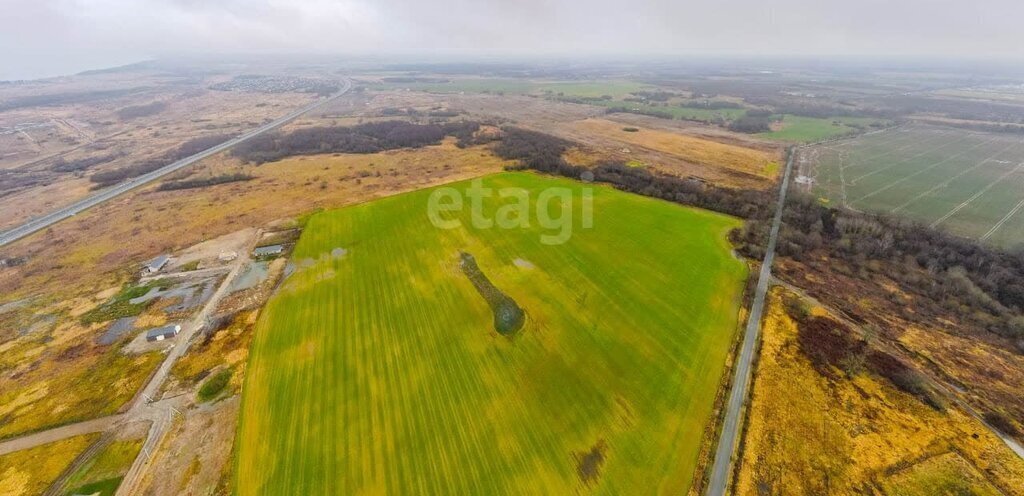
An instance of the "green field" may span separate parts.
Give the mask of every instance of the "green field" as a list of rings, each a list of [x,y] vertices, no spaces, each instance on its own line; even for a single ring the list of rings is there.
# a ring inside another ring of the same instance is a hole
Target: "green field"
[[[665,106],[658,104],[644,103],[616,100],[595,101],[593,104],[610,108],[624,108],[640,112],[656,112],[668,114],[675,119],[697,121],[711,123],[727,122],[741,117],[746,113],[746,109],[738,108],[713,109],[688,107],[671,102]]]
[[[759,133],[758,136],[775,140],[808,143],[859,132],[870,129],[873,124],[879,125],[888,124],[884,120],[862,117],[841,117],[821,118],[797,116],[788,114],[781,116],[781,129],[769,132]]]
[[[911,126],[897,130],[871,134],[847,141],[815,147],[803,153],[806,164],[801,173],[810,173],[814,180],[812,192],[831,203],[856,209],[880,211],[902,215],[967,238],[981,240],[1001,247],[1015,247],[1024,243],[1024,142],[1021,137],[1008,134],[989,134],[950,128]]]
[[[741,222],[730,217],[582,183],[524,173],[504,173],[484,178],[484,186],[530,192],[533,199],[546,187],[568,188],[574,193],[575,231],[564,245],[541,244],[539,235],[552,233],[532,221],[530,229],[469,228],[469,208],[456,215],[463,226],[447,231],[430,226],[425,208],[432,190],[423,190],[312,216],[292,256],[297,268],[267,305],[258,322],[244,389],[235,476],[237,494],[684,494],[690,485],[735,327],[747,266],[733,256],[725,234]],[[460,266],[460,252],[470,253],[491,283],[526,312],[526,324],[512,335],[497,334],[491,309]],[[579,201],[583,188],[593,188],[593,227],[583,229]],[[482,203],[488,217],[510,201],[493,198]]]

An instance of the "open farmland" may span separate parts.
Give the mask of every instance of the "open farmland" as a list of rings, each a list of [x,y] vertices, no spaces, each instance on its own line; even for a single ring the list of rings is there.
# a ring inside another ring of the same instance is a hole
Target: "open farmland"
[[[549,186],[573,191],[574,230],[566,244],[542,245],[540,235],[552,233],[536,224],[521,229],[471,228],[469,207],[449,216],[462,222],[450,231],[431,227],[425,212],[431,188],[319,214],[310,219],[292,257],[297,268],[269,303],[258,322],[244,392],[235,478],[237,494],[463,494],[684,493],[690,487],[737,321],[746,267],[732,256],[725,235],[740,222],[726,216],[623,193],[610,188],[521,173],[504,173],[484,178],[484,187],[526,190],[534,197]],[[510,335],[499,334],[481,286],[491,285],[526,312],[525,325]],[[593,188],[593,228],[583,229],[579,202],[584,188]],[[489,219],[509,201],[485,197],[481,209]],[[469,253],[488,282],[472,279],[460,252]]]
[[[805,153],[802,173],[814,177],[812,191],[819,196],[854,209],[886,212],[903,215],[961,236],[1005,247],[1013,247],[1024,243],[1024,140],[1017,135],[992,134],[936,127],[911,126],[900,129],[866,135],[847,141],[814,147]]]
[[[813,142],[856,133],[873,127],[889,125],[888,121],[866,117],[834,117],[824,118],[788,115],[776,116],[778,120],[772,131],[757,134],[761,137],[781,141],[806,142]]]

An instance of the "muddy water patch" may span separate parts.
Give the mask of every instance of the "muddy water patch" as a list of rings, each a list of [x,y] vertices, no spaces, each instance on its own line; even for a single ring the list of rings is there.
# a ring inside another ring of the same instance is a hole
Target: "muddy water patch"
[[[109,325],[103,334],[96,340],[97,344],[105,346],[113,344],[122,336],[128,333],[134,329],[134,325],[137,318],[135,315],[130,317],[119,318]]]
[[[234,292],[255,287],[267,279],[269,274],[269,262],[265,261],[258,261],[247,265],[231,284],[230,292]]]
[[[190,286],[182,289],[181,298],[181,302],[168,306],[164,311],[171,313],[183,311],[192,309],[207,301],[213,294],[216,288],[216,279],[209,279],[201,282],[199,286]]]

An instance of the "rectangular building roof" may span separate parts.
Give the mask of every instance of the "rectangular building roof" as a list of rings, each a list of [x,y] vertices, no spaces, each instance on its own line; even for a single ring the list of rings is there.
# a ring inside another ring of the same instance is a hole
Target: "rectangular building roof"
[[[255,248],[254,253],[255,256],[262,256],[276,254],[281,253],[283,249],[283,245],[270,245],[272,246],[267,246]]]
[[[163,254],[145,263],[144,266],[145,267],[155,270],[159,269],[166,265],[170,258],[169,254]]]
[[[152,329],[146,332],[146,337],[148,338],[155,337],[163,335],[163,336],[174,335],[178,332],[178,326],[174,324]]]

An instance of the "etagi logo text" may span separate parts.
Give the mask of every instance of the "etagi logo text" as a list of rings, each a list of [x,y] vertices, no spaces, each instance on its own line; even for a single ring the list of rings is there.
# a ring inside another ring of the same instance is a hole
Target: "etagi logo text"
[[[540,234],[540,243],[547,245],[561,245],[568,241],[573,234],[576,203],[579,201],[580,229],[593,228],[593,190],[588,187],[577,189],[562,187],[543,188],[533,199],[530,191],[521,188],[507,187],[496,189],[484,186],[482,179],[474,179],[464,191],[451,187],[441,187],[431,193],[428,200],[427,215],[432,225],[440,229],[455,229],[462,226],[461,213],[467,205],[470,211],[469,224],[475,229],[530,229],[534,223],[548,232]],[[499,204],[492,218],[484,210],[485,202],[489,204],[496,198]]]

